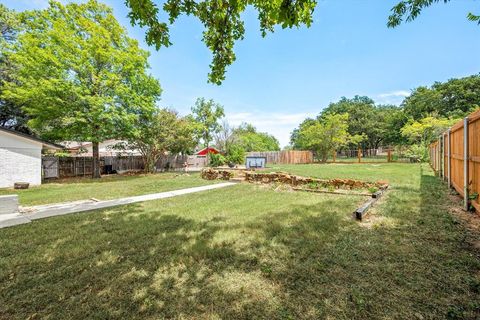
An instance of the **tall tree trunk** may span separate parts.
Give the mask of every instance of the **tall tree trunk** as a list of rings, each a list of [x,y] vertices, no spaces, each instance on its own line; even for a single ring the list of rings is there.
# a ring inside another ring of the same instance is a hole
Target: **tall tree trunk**
[[[99,149],[99,144],[98,142],[94,142],[92,143],[93,159],[93,165],[92,178],[96,179],[97,178],[101,178],[100,172],[100,168]]]
[[[155,173],[156,171],[156,163],[158,159],[158,156],[155,154],[153,154],[149,156],[148,163],[148,173]]]
[[[147,156],[143,154],[142,159],[144,166],[143,171],[144,169],[144,173],[148,173],[149,169],[149,161]]]
[[[206,157],[206,164],[208,167],[210,162],[209,159],[209,152],[210,154],[209,149],[209,144],[207,141],[206,146],[207,150]]]

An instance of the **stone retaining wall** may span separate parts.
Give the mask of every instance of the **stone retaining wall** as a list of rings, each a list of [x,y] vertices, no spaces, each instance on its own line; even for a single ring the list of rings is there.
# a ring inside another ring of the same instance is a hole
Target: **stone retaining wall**
[[[231,170],[223,170],[210,168],[206,168],[202,171],[201,175],[203,179],[212,180],[218,179],[227,180],[234,178],[234,176],[239,176],[244,177],[245,181],[251,183],[259,183],[263,184],[276,183],[281,183],[290,185],[294,187],[299,187],[307,185],[314,185],[318,188],[352,189],[368,189],[372,188],[381,189],[385,189],[388,185],[387,183],[379,181],[380,182],[366,182],[358,180],[348,179],[322,179],[298,176],[289,174],[285,172],[271,172],[271,173],[251,171],[234,172]]]
[[[382,182],[365,182],[357,180],[347,179],[321,179],[298,176],[282,172],[267,173],[245,172],[245,180],[249,182],[262,183],[269,183],[278,182],[288,184],[294,186],[300,186],[310,184],[315,184],[321,187],[329,188],[330,187],[346,189],[354,189],[377,188],[383,188],[386,184]]]
[[[234,173],[232,171],[226,170],[219,170],[211,168],[206,168],[201,171],[201,177],[206,180],[214,180],[218,179],[225,180],[229,180],[234,177]]]

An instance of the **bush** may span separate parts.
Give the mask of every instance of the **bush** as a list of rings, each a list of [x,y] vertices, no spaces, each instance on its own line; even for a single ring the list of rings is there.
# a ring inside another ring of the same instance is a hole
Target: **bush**
[[[414,158],[418,159],[423,162],[428,162],[429,158],[429,156],[428,147],[422,144],[414,144],[409,147],[406,153],[407,157]]]
[[[210,161],[209,165],[213,167],[216,167],[224,165],[227,161],[225,157],[223,155],[219,154],[210,154],[209,157],[210,157]]]
[[[245,153],[244,149],[240,146],[236,145],[232,145],[227,152],[226,163],[241,164],[245,163],[244,162],[245,157]]]

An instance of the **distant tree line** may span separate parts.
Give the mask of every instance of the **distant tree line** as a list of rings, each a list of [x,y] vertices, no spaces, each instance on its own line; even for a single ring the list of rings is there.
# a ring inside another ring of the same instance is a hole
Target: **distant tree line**
[[[373,99],[363,96],[356,96],[350,99],[343,97],[338,102],[330,103],[315,119],[307,118],[291,133],[291,148],[296,149],[306,149],[315,151],[319,159],[324,159],[335,150],[360,148],[365,149],[375,149],[381,147],[404,146],[412,156],[425,160],[428,158],[427,147],[441,132],[460,119],[480,107],[480,74],[470,76],[458,79],[451,79],[445,82],[436,82],[430,87],[422,86],[414,89],[409,96],[404,99],[400,106],[376,104]],[[342,115],[343,117],[335,117],[331,115]],[[331,142],[335,135],[335,143]]]

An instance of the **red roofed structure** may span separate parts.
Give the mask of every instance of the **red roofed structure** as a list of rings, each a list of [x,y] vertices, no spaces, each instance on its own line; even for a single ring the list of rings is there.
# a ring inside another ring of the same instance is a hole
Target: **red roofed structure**
[[[220,153],[220,151],[213,147],[210,147],[202,149],[196,153],[196,155],[201,156],[206,156],[207,154],[207,152],[212,154],[216,154]]]

